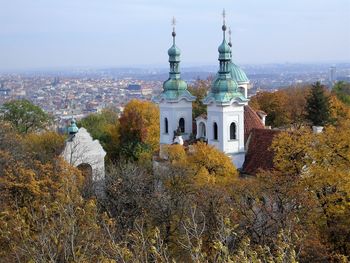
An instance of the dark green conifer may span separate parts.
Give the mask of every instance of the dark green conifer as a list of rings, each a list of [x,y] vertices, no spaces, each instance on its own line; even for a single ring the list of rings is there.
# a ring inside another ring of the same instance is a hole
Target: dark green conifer
[[[323,126],[330,122],[330,107],[329,98],[325,93],[325,89],[323,85],[319,82],[314,83],[312,86],[311,92],[307,99],[306,110],[306,119],[310,121],[312,125],[319,126]]]

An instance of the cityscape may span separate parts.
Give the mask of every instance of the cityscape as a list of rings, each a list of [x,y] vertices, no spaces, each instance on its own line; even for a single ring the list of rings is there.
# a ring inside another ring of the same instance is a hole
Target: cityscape
[[[162,84],[166,80],[168,72],[166,68],[143,69],[139,68],[115,69],[51,71],[11,73],[0,73],[0,105],[10,100],[27,99],[42,108],[53,117],[58,127],[66,124],[66,120],[73,117],[80,119],[92,113],[100,112],[103,108],[112,108],[122,111],[123,107],[132,99],[151,100],[161,92]],[[350,81],[350,64],[344,63],[336,65],[332,64],[280,64],[258,65],[247,65],[243,66],[252,83],[248,95],[253,97],[257,92],[266,91],[275,91],[285,87],[310,84],[320,81],[330,88],[337,81]],[[216,66],[204,66],[199,68],[183,68],[182,73],[183,78],[191,85],[198,79],[206,79],[215,75]]]
[[[350,0],[273,0],[219,1],[107,0],[3,0],[0,10],[0,263],[24,262],[33,263],[244,263],[350,263]]]

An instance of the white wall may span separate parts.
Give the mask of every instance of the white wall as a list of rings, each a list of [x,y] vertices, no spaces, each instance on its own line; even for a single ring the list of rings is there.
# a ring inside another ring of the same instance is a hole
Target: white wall
[[[233,153],[244,152],[244,105],[239,105],[241,106],[235,105],[224,106],[213,104],[209,104],[207,110],[207,131],[208,143],[214,146],[225,153],[231,154]],[[230,140],[230,125],[233,121],[236,125],[236,140]],[[216,122],[218,126],[218,140],[214,140],[214,134],[213,123]]]
[[[84,163],[89,164],[92,168],[92,177],[93,181],[103,180],[105,176],[105,165],[104,160],[106,153],[100,144],[98,140],[93,140],[92,138],[85,128],[80,128],[78,132],[71,141],[67,141],[65,148],[62,154],[65,160],[72,165],[76,167]]]
[[[179,125],[180,118],[184,118],[185,122],[185,133],[182,137],[186,140],[192,132],[192,102],[189,102],[183,99],[178,102],[169,102],[163,101],[159,103],[160,115],[160,144],[173,144],[173,139],[174,131],[176,131]],[[165,118],[169,119],[168,120],[168,134],[165,133]]]

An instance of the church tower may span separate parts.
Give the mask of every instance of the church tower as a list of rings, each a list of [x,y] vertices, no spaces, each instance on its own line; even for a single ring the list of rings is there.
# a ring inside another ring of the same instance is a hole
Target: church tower
[[[219,70],[217,76],[212,83],[211,89],[207,96],[202,102],[207,106],[207,123],[206,131],[208,142],[208,144],[213,145],[218,149],[229,155],[237,168],[241,168],[243,164],[245,155],[244,134],[244,106],[247,105],[248,101],[244,94],[240,92],[238,83],[231,75],[230,63],[232,63],[231,59],[231,49],[226,40],[226,32],[227,28],[225,22],[225,10],[223,13],[223,24],[222,28],[223,34],[223,40],[221,44],[218,48],[219,54]]]
[[[172,144],[176,132],[181,134],[184,140],[188,139],[192,131],[192,103],[195,99],[187,89],[187,83],[181,79],[181,75],[179,69],[181,51],[176,45],[176,39],[175,26],[176,22],[174,18],[172,22],[173,26],[172,38],[173,36],[173,44],[168,51],[170,67],[169,78],[163,84],[163,92],[154,100],[159,104],[160,114],[160,144]]]

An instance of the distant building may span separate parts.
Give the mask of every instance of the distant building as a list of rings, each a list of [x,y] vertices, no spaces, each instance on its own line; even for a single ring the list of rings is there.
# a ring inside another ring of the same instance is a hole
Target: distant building
[[[6,96],[10,95],[11,91],[11,89],[5,88],[0,88],[0,96]]]
[[[141,85],[137,84],[129,84],[127,88],[127,90],[135,92],[135,91],[140,92],[141,92]]]
[[[329,82],[331,87],[333,87],[333,86],[337,80],[336,72],[336,68],[337,67],[333,66],[329,68]]]

